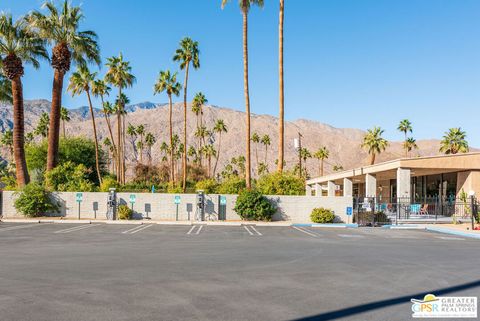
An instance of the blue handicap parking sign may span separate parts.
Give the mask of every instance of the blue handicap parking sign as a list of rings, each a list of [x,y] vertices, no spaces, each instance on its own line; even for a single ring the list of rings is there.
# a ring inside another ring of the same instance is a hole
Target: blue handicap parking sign
[[[352,216],[353,212],[353,208],[352,207],[348,207],[347,206],[346,211],[347,216]]]

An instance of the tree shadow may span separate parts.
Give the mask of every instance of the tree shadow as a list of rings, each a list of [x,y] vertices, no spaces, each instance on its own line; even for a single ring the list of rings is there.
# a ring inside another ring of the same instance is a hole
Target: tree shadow
[[[333,320],[350,316],[391,306],[402,304],[409,303],[412,298],[422,299],[427,294],[432,294],[439,296],[476,287],[480,287],[480,280],[446,288],[427,291],[426,292],[414,293],[408,295],[359,305],[342,309],[336,310],[302,318],[294,319],[296,321],[325,320]]]

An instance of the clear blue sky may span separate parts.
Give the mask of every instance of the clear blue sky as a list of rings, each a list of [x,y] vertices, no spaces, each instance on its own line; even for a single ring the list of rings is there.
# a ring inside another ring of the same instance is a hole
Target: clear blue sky
[[[299,118],[313,119],[339,127],[368,128],[374,125],[385,127],[387,138],[400,140],[403,136],[395,130],[399,120],[406,117],[413,122],[416,139],[438,138],[450,127],[460,126],[466,130],[471,145],[480,146],[480,18],[480,0],[286,0],[285,35],[286,117],[291,120]],[[166,68],[177,69],[171,58],[180,39],[187,35],[200,42],[202,69],[192,72],[189,89],[189,100],[196,91],[203,91],[211,104],[243,110],[242,23],[237,0],[233,0],[224,11],[220,9],[220,0],[149,1],[145,0],[84,0],[81,2],[86,18],[82,28],[95,30],[98,34],[103,58],[123,52],[126,59],[130,60],[138,82],[127,93],[133,102],[149,101],[166,102],[165,96],[153,96],[152,87],[159,71]],[[252,110],[256,113],[277,115],[278,103],[278,0],[267,0],[264,9],[253,8],[250,15],[250,74]],[[25,98],[51,98],[52,69],[45,62],[40,71],[27,70],[24,79]],[[2,0],[0,9],[18,16],[40,6],[41,0]],[[87,104],[84,97],[72,99],[66,92],[63,99],[67,107],[76,107]]]

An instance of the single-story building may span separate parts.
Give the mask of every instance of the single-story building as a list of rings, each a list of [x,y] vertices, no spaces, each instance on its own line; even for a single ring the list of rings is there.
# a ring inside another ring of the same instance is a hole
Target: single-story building
[[[385,200],[395,200],[399,198],[408,198],[416,202],[420,202],[425,199],[433,197],[442,198],[458,198],[463,191],[468,194],[475,193],[478,197],[480,193],[480,152],[462,154],[409,158],[404,158],[330,174],[325,176],[311,179],[306,182],[306,195],[331,196],[375,197]]]

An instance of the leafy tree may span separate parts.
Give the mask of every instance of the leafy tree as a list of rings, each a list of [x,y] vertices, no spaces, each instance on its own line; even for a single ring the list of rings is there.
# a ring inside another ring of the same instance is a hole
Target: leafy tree
[[[222,194],[238,194],[238,193],[246,188],[246,184],[244,178],[236,176],[230,176],[226,178],[225,178],[218,187],[217,189],[217,193]]]
[[[40,36],[47,41],[53,47],[52,51],[51,64],[54,70],[54,76],[52,100],[50,115],[49,148],[47,158],[47,171],[53,169],[58,163],[60,120],[60,112],[62,104],[63,81],[65,74],[69,71],[72,62],[84,67],[89,62],[94,62],[99,65],[100,63],[100,56],[96,33],[92,31],[79,31],[80,22],[85,18],[79,6],[72,6],[69,0],[64,0],[59,9],[50,1],[46,1],[42,7],[47,11],[45,15],[39,11],[35,11],[29,15],[29,21],[34,30],[38,31]]]
[[[304,179],[299,178],[298,176],[291,172],[286,171],[282,173],[277,172],[261,176],[256,183],[256,187],[258,191],[265,195],[304,195],[305,191],[305,183]]]
[[[96,76],[96,73],[91,73],[86,66],[81,66],[71,75],[68,90],[71,91],[72,95],[73,96],[85,93],[87,97],[89,105],[90,114],[92,122],[93,133],[94,137],[95,149],[96,171],[98,176],[98,180],[101,184],[102,179],[101,177],[99,156],[99,150],[97,134],[95,118],[90,92],[91,85],[92,85]]]
[[[403,119],[405,120],[400,121],[399,126],[398,124],[397,130],[404,133],[404,137],[405,137],[404,141],[405,157],[409,156],[408,155],[407,143],[407,133],[409,132],[411,133],[413,129],[412,130],[412,125],[410,121],[407,119]]]
[[[24,215],[28,217],[34,217],[41,216],[50,212],[58,211],[59,207],[58,204],[54,201],[49,191],[45,189],[45,187],[40,184],[32,182],[32,183],[26,185],[21,191],[16,193],[17,197],[14,203],[14,207],[20,212]]]
[[[259,191],[247,189],[240,192],[237,198],[234,210],[243,220],[262,221],[271,221],[273,216],[276,212],[276,208],[269,202],[267,198],[262,195]]]
[[[187,170],[187,157],[186,153],[187,149],[187,93],[188,85],[189,67],[191,62],[194,69],[198,69],[200,67],[198,43],[190,38],[186,37],[180,41],[180,47],[176,51],[173,60],[180,63],[180,69],[185,71],[185,79],[183,87],[184,93],[184,134],[183,139],[184,151],[183,156],[182,187],[184,193],[186,188]]]
[[[361,147],[366,149],[371,156],[370,165],[373,165],[375,162],[376,155],[380,153],[385,150],[388,145],[388,141],[381,136],[385,132],[379,127],[374,127],[371,129],[367,130],[367,132],[364,136],[363,141]]]
[[[465,153],[469,151],[469,146],[465,136],[467,136],[465,131],[462,131],[460,127],[456,128],[450,128],[445,134],[442,139],[440,143],[440,149],[439,151],[446,154],[450,154]]]
[[[45,177],[46,179],[46,185],[56,191],[67,192],[73,192],[77,191],[90,192],[94,191],[94,186],[93,182],[89,180],[89,170],[82,164],[77,165],[69,161],[61,164],[52,170],[46,173]]]
[[[178,83],[176,79],[177,73],[172,73],[168,70],[166,71],[161,71],[159,75],[158,79],[154,87],[154,94],[158,94],[164,92],[167,94],[169,101],[169,128],[170,142],[170,146],[173,146],[173,133],[172,110],[172,94],[178,97],[181,89],[182,88],[180,83]],[[170,150],[170,165],[171,175],[170,180],[173,184],[175,183],[174,166],[174,162],[173,147]]]
[[[16,170],[17,185],[21,187],[25,186],[30,180],[26,164],[25,156],[24,129],[24,109],[22,77],[24,74],[24,64],[30,64],[37,70],[40,65],[38,59],[48,57],[43,40],[39,38],[38,34],[29,29],[25,19],[21,18],[14,22],[11,14],[0,13],[0,58],[3,75],[0,87],[0,99],[9,101],[11,99],[13,106],[13,146]],[[5,90],[11,88],[11,95],[6,94]],[[9,80],[10,84],[5,84],[5,78]]]
[[[195,189],[198,190],[203,190],[206,194],[210,194],[215,193],[219,184],[217,183],[215,179],[210,178],[208,179],[202,180],[197,182],[195,186]]]
[[[251,134],[250,130],[251,126],[250,123],[251,119],[250,112],[249,81],[248,76],[248,14],[252,4],[263,8],[264,0],[239,0],[239,5],[242,13],[243,19],[243,53],[244,75],[244,93],[245,97],[246,119],[246,167],[245,176],[247,188],[250,189],[251,187],[251,174],[250,135]],[[230,1],[228,0],[222,0],[222,8]]]
[[[219,135],[218,145],[215,163],[213,171],[213,176],[215,176],[219,158],[220,158],[221,145],[222,139],[222,133],[227,133],[228,129],[223,119],[218,119],[215,124],[213,131]]]
[[[323,146],[313,154],[313,157],[319,160],[320,162],[319,171],[319,175],[322,176],[324,175],[324,160],[329,158],[329,152],[326,146]]]

